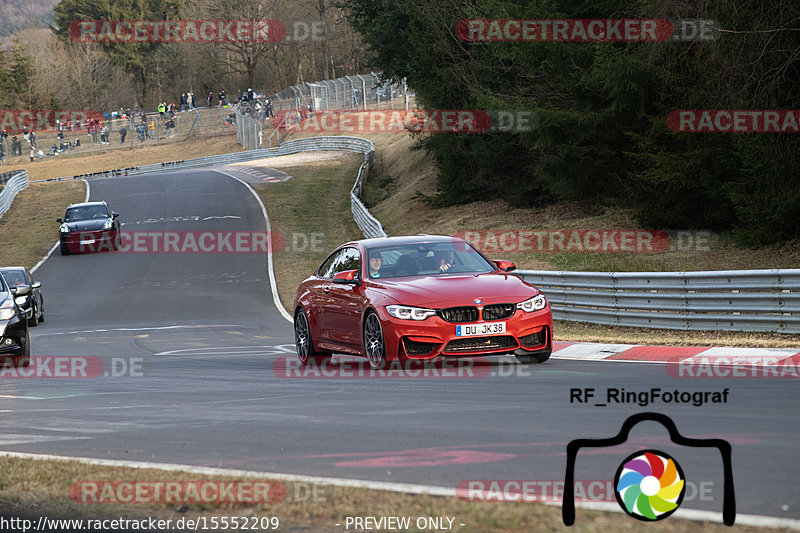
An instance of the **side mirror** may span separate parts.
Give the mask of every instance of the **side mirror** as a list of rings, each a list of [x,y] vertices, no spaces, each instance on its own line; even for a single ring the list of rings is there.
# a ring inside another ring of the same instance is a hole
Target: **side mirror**
[[[29,295],[32,291],[31,286],[26,285],[22,285],[11,289],[11,294],[17,297],[25,296]]]
[[[498,269],[503,271],[510,272],[516,270],[516,266],[512,261],[504,260],[493,260]]]
[[[57,218],[56,220],[59,224],[63,223],[63,222],[62,218]]]
[[[119,217],[119,213],[115,212],[112,213],[112,218],[116,219],[117,218]]]
[[[36,289],[40,288],[42,284],[40,281],[35,281],[31,286],[31,288]]]
[[[333,280],[334,283],[344,284],[359,285],[361,284],[358,278],[358,270],[346,270],[338,273],[334,275]]]

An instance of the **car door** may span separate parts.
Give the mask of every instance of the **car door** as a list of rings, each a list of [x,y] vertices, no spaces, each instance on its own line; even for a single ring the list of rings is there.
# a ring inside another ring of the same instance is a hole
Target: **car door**
[[[312,282],[308,284],[308,289],[311,295],[310,305],[306,310],[312,327],[312,337],[319,343],[323,344],[331,342],[330,327],[330,316],[331,302],[330,289],[337,261],[344,250],[337,250],[326,259],[319,268]],[[324,349],[329,349],[325,346],[320,346]]]
[[[346,247],[341,250],[330,273],[330,282],[327,288],[328,298],[328,306],[325,312],[326,316],[325,322],[330,340],[343,348],[350,348],[346,351],[360,351],[361,339],[361,313],[364,301],[363,286],[345,283],[333,283],[332,277],[337,273],[352,270],[357,270],[360,277],[361,267],[361,255],[358,247]]]

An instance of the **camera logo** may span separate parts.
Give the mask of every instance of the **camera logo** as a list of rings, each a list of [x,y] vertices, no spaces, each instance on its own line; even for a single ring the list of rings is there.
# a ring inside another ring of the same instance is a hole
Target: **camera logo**
[[[684,474],[677,462],[667,454],[656,450],[642,450],[624,460],[617,470],[614,480],[616,498],[621,506],[629,515],[644,521],[656,521],[666,518],[680,506],[685,492]],[[667,429],[671,441],[680,446],[717,449],[720,453],[723,465],[723,524],[731,526],[735,523],[736,511],[730,442],[722,439],[696,439],[683,436],[670,417],[658,413],[646,412],[633,415],[626,419],[617,435],[601,439],[576,439],[567,444],[567,461],[562,506],[562,518],[565,525],[570,526],[575,523],[575,464],[578,452],[582,448],[597,448],[618,446],[627,442],[632,427],[645,420],[659,423]]]
[[[631,516],[643,521],[657,521],[668,517],[678,508],[682,501],[686,491],[683,472],[677,462],[668,454],[655,450],[645,450],[633,454],[624,460],[618,469],[614,479],[615,496],[622,509]]]

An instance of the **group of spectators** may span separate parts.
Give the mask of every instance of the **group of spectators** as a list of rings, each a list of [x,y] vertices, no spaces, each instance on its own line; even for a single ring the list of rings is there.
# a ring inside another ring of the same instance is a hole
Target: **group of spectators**
[[[153,114],[149,116],[137,107],[133,109],[120,107],[118,111],[114,111],[106,115],[107,120],[89,117],[84,124],[77,121],[56,121],[57,141],[52,144],[47,155],[56,155],[80,146],[80,139],[76,138],[72,141],[69,137],[69,132],[77,132],[85,129],[93,144],[110,145],[112,123],[122,119],[119,129],[120,143],[124,144],[131,129],[135,132],[140,142],[156,138],[156,125]],[[0,134],[0,163],[4,162],[6,156],[23,156],[23,139],[30,147],[30,156],[32,161],[37,157],[45,155],[38,148],[38,140],[35,132],[25,130],[20,138],[16,135],[10,136],[4,129]],[[235,102],[245,114],[261,120],[274,117],[273,103],[269,100],[258,95],[248,87],[247,91],[239,90]],[[178,106],[174,103],[160,102],[157,108],[167,138],[173,137],[175,133]],[[209,91],[207,97],[209,107],[216,105],[220,107],[229,106],[225,89],[216,92]],[[179,103],[181,112],[198,108],[194,92],[190,91],[180,95]],[[235,118],[229,115],[229,120]]]
[[[23,139],[29,144],[31,161],[33,161],[38,151],[38,139],[34,131],[24,128],[22,132],[22,140],[16,135],[12,135],[10,141],[8,132],[5,128],[0,133],[0,163],[5,162],[6,153],[10,148],[12,156],[22,156],[23,152]]]

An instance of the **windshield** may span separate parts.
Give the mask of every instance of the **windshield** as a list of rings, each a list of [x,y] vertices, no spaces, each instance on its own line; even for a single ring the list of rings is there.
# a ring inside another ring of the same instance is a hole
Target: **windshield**
[[[81,220],[110,218],[106,206],[102,205],[98,205],[96,206],[84,206],[71,208],[67,210],[64,221],[69,222]]]
[[[23,271],[19,270],[13,270],[9,271],[4,271],[0,274],[4,279],[10,287],[16,287],[22,285],[27,285],[28,283],[25,276]]]
[[[419,243],[371,248],[367,249],[368,265],[368,278],[395,278],[415,276],[423,276],[488,272],[495,270],[494,266],[470,246],[454,246],[450,243]]]

